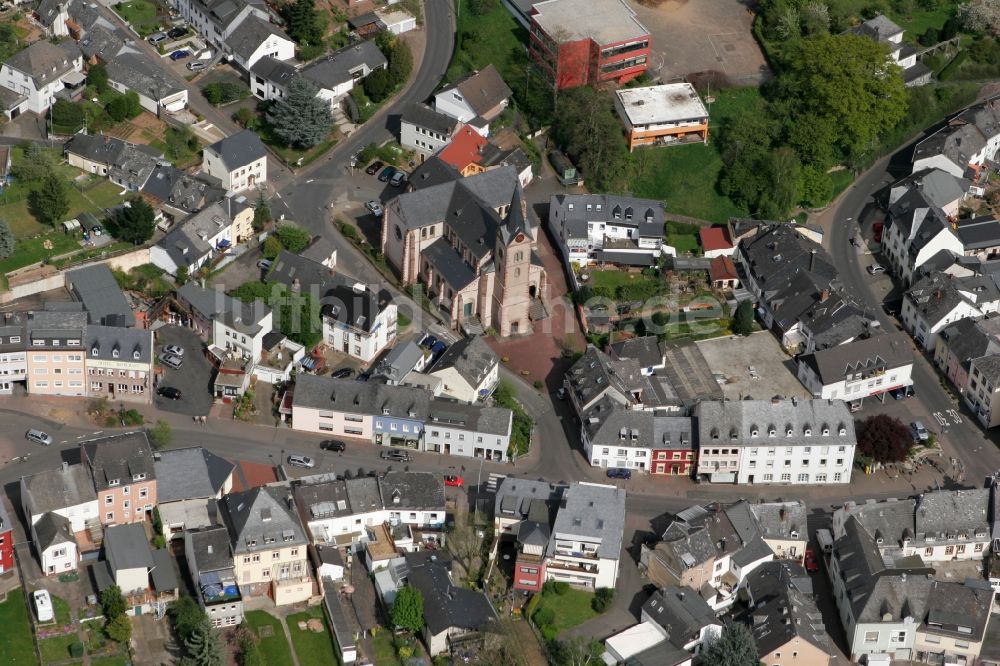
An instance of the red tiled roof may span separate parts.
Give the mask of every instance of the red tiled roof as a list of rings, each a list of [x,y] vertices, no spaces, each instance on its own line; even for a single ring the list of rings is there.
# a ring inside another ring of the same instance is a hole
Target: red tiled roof
[[[237,461],[235,470],[233,474],[233,486],[232,490],[236,492],[264,486],[279,481],[275,469],[271,465],[251,462],[247,461]]]
[[[725,227],[710,227],[699,229],[700,240],[704,251],[720,250],[733,248],[733,246],[728,231]]]
[[[714,258],[710,263],[709,268],[710,277],[712,281],[721,280],[728,280],[739,279],[734,262],[727,255]]]
[[[488,143],[487,139],[481,136],[470,127],[466,125],[457,133],[449,144],[442,149],[438,156],[442,160],[459,170],[466,168],[469,164],[478,163],[481,159],[481,151]]]

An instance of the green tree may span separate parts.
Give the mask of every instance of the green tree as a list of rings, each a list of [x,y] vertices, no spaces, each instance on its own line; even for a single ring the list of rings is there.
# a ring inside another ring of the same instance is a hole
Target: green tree
[[[6,220],[0,218],[0,259],[5,259],[13,254],[16,248],[17,241]]]
[[[241,83],[227,81],[223,82],[215,82],[206,84],[201,88],[203,96],[213,105],[222,105],[237,101],[249,97],[250,93],[249,89]]]
[[[179,127],[168,127],[165,134],[166,156],[173,160],[178,160],[190,153],[198,151],[200,146],[197,138],[188,125],[183,125]]]
[[[817,36],[790,44],[782,59],[783,72],[779,79],[777,95],[788,100],[792,118],[800,125],[807,118],[834,138],[835,144],[846,154],[865,149],[906,115],[907,97],[899,67],[890,63],[887,46],[874,40],[851,34]]]
[[[424,626],[424,606],[422,594],[419,590],[408,585],[398,592],[391,609],[391,620],[394,627],[411,631],[415,633],[421,631]]]
[[[748,299],[740,302],[733,317],[732,328],[734,334],[746,336],[753,332],[754,316],[752,304]]]
[[[603,648],[600,642],[587,637],[578,636],[570,639],[555,641],[550,645],[550,652],[552,660],[554,666],[599,666],[604,663],[601,657]]]
[[[122,122],[128,118],[128,102],[123,94],[114,96],[106,105],[106,110],[110,118],[117,122]]]
[[[182,642],[187,640],[193,633],[206,616],[204,611],[193,597],[184,594],[175,602],[171,606],[167,612],[173,623],[175,631]]]
[[[51,119],[56,133],[72,133],[82,128],[85,120],[83,107],[68,100],[60,98],[56,100],[55,104],[51,107]]]
[[[702,666],[759,666],[760,662],[757,648],[750,630],[743,624],[731,623],[725,627],[718,639],[702,652]]]
[[[782,219],[800,199],[798,188],[800,181],[801,164],[797,155],[794,150],[786,146],[782,146],[771,151],[764,162],[765,176],[767,185],[756,205],[759,216],[766,219]]]
[[[598,91],[586,85],[561,92],[557,105],[560,122],[553,126],[555,140],[574,160],[597,190],[618,190],[626,185],[632,165],[624,136],[614,111],[613,97],[610,91]]]
[[[113,212],[106,220],[108,231],[115,237],[122,241],[139,245],[151,238],[155,230],[155,213],[151,206],[140,196],[135,196],[124,205]]]
[[[717,135],[723,167],[719,182],[719,189],[737,204],[756,211],[759,202],[768,185],[764,166],[781,131],[780,123],[772,116],[767,105],[762,103],[723,121]]]
[[[301,76],[295,76],[288,85],[287,95],[273,104],[266,113],[266,118],[274,133],[285,145],[296,148],[311,148],[320,142],[329,134],[332,123],[332,116],[329,103],[323,99],[316,96],[318,91],[316,85]]]
[[[833,183],[828,173],[821,168],[811,165],[806,165],[800,172],[800,180],[798,188],[801,200],[804,204],[816,207],[825,205],[831,200],[833,193]]]
[[[125,95],[125,110],[127,119],[131,119],[136,117],[142,113],[142,108],[139,96],[135,91],[130,90]]]
[[[127,609],[127,603],[119,587],[115,585],[106,589],[100,593],[100,601],[104,617],[109,620],[119,616],[125,616]]]
[[[499,0],[469,0],[469,7],[473,14],[477,16],[483,16],[488,14],[495,10],[499,5]]]
[[[171,427],[165,420],[159,419],[149,433],[149,438],[155,449],[161,449],[167,446],[172,441],[173,435]]]
[[[254,110],[246,107],[240,107],[233,115],[233,119],[241,126],[246,129],[256,129],[259,124],[258,117]]]
[[[52,225],[56,224],[68,212],[70,207],[68,191],[68,186],[63,177],[54,171],[50,171],[31,191],[29,195],[29,204],[35,217],[41,222]]]
[[[378,103],[384,100],[391,93],[393,86],[388,69],[377,69],[369,74],[363,81],[363,88],[365,93],[374,103]]]
[[[287,33],[295,42],[301,45],[313,45],[317,46],[321,44],[326,27],[326,18],[316,9],[315,0],[296,0],[283,6],[282,15],[287,23]]]
[[[45,151],[37,144],[32,143],[25,151],[24,158],[14,164],[12,168],[13,175],[16,179],[27,182],[35,182],[41,180],[52,171],[52,160],[49,153]]]
[[[262,255],[265,259],[272,260],[278,255],[283,248],[281,242],[276,235],[272,234],[267,236],[267,237],[262,245]]]
[[[203,616],[202,620],[196,625],[184,642],[185,649],[187,654],[181,661],[182,666],[222,666],[225,662],[225,655],[218,635],[214,630],[207,616]]]
[[[109,638],[123,645],[128,645],[132,634],[132,627],[130,619],[127,615],[121,614],[108,621],[105,626],[105,632]]]
[[[283,248],[294,254],[298,254],[308,246],[313,237],[303,228],[293,223],[284,223],[277,228],[275,233]]]
[[[263,192],[260,192],[255,207],[253,221],[253,228],[255,232],[261,232],[270,220],[272,215],[269,203]]]
[[[106,67],[100,64],[96,64],[88,67],[87,72],[87,79],[89,84],[93,85],[98,94],[102,94],[109,89],[108,78]]]
[[[592,609],[599,613],[602,613],[609,609],[613,601],[615,592],[614,588],[602,587],[596,590],[595,595],[592,600]]]

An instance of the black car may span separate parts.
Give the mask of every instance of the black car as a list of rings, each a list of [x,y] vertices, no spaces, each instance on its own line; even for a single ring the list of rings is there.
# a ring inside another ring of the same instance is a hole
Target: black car
[[[178,39],[182,37],[187,34],[187,29],[183,27],[175,27],[168,31],[167,34],[168,38],[173,39]]]
[[[168,399],[175,400],[175,401],[181,399],[182,395],[181,391],[179,389],[171,387],[160,387],[157,392],[160,396]]]
[[[351,368],[343,368],[332,373],[331,377],[338,379],[344,379],[353,376],[354,372]]]
[[[391,166],[386,166],[378,176],[378,180],[381,182],[388,182],[394,175],[397,171],[395,167]]]
[[[337,440],[323,440],[320,445],[321,450],[326,450],[340,452],[344,452],[346,449],[346,445],[343,441]]]
[[[366,169],[366,174],[370,175],[374,175],[382,168],[384,164],[382,161],[376,160],[369,165]]]

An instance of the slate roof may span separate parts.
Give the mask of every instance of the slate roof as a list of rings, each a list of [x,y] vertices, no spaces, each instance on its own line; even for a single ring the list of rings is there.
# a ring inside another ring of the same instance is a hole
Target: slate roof
[[[430,399],[428,417],[425,425],[439,424],[443,426],[456,426],[476,432],[501,436],[505,437],[511,435],[512,421],[512,414],[511,410],[504,408],[467,404],[445,399]]]
[[[452,90],[457,89],[476,115],[483,116],[512,95],[512,92],[500,75],[495,66],[491,64],[481,70],[473,73],[461,79],[452,86],[441,91],[437,94],[447,93]]]
[[[949,172],[936,168],[927,168],[910,174],[877,192],[874,196],[885,207],[891,206],[911,189],[916,189],[921,193],[924,200],[932,206],[943,208],[963,198],[968,191],[970,184],[969,180],[957,177]]]
[[[979,532],[989,535],[991,530],[989,517],[990,497],[991,490],[987,488],[972,489],[953,491],[945,490],[925,493],[918,498],[915,514],[915,529],[918,539],[922,535],[935,536],[939,539],[968,532],[970,537]]]
[[[378,316],[390,304],[392,297],[386,289],[376,291],[373,287],[341,273],[332,273],[323,285],[325,290],[320,301],[322,314],[327,317],[351,328],[366,333],[371,333],[378,323]]]
[[[221,185],[221,180],[202,172],[192,175],[167,164],[157,164],[142,188],[141,192],[165,204],[189,213],[196,212],[205,206],[220,201],[225,197],[226,191]]]
[[[726,512],[720,503],[704,507],[695,505],[678,513],[665,530],[657,547],[672,551],[678,561],[682,562],[685,567],[690,568],[717,556],[734,554],[743,548],[743,541],[731,520],[731,512]]]
[[[72,532],[69,520],[62,516],[53,512],[47,512],[34,524],[34,529],[37,540],[36,549],[40,552],[60,543],[75,543],[75,538]]]
[[[615,560],[619,558],[623,537],[626,493],[623,489],[607,485],[579,482],[570,485],[563,495],[562,504],[557,514],[547,552],[550,557],[555,553],[556,540],[571,537],[581,537],[601,540],[597,551],[598,557]]]
[[[972,360],[972,363],[977,371],[987,379],[993,386],[997,385],[1000,378],[1000,355],[992,355]]]
[[[71,271],[66,274],[67,285],[71,291],[83,304],[88,313],[88,318],[91,324],[100,324],[105,326],[130,327],[135,325],[135,317],[132,308],[107,265],[102,263]]]
[[[461,174],[453,167],[437,157],[436,155],[432,155],[414,169],[408,181],[410,187],[414,190],[423,189],[449,183],[461,178]]]
[[[22,501],[33,515],[37,515],[59,510],[97,500],[93,477],[88,466],[80,464],[74,464],[40,472],[30,476],[22,477]]]
[[[338,480],[334,474],[318,474],[301,478],[292,485],[296,501],[300,506],[307,520],[319,520],[334,517],[346,516],[361,512],[350,505],[346,482],[342,479]]]
[[[424,509],[445,509],[445,493],[443,479],[440,474],[425,472],[387,471],[378,481],[383,504],[387,508]]]
[[[254,552],[306,544],[307,540],[297,516],[286,500],[292,491],[286,486],[266,486],[225,495],[220,503],[230,535],[230,541],[235,554]]]
[[[481,336],[465,337],[451,344],[438,359],[428,374],[435,374],[440,371],[453,368],[472,388],[476,388],[489,374],[492,369],[499,364],[499,359],[495,352],[489,347]]]
[[[592,447],[614,447],[618,448],[631,447],[645,448],[658,447],[658,443],[654,439],[655,418],[652,412],[627,409],[608,396],[604,396],[582,415],[583,427],[587,434],[587,439]],[[690,430],[687,440],[692,441]]]
[[[966,277],[956,277],[943,273],[932,273],[914,284],[905,294],[917,313],[932,327],[946,317],[962,303],[966,302],[977,308],[983,304],[1000,300],[1000,290],[992,278],[987,276],[977,275]]]
[[[191,499],[209,498],[214,497],[222,490],[235,469],[235,465],[200,446],[166,450],[159,453],[159,459],[154,461],[157,483],[157,502],[162,503]]]
[[[773,502],[765,502],[748,505],[752,512],[760,529],[761,535],[764,539],[789,539],[794,531],[801,539],[808,539],[807,514],[806,505],[799,499],[798,501]]]
[[[420,360],[424,358],[426,352],[410,339],[405,342],[396,344],[379,362],[373,372],[373,377],[382,377],[391,382],[399,383],[412,371]]]
[[[232,51],[247,61],[259,47],[271,37],[275,36],[290,41],[289,37],[278,27],[252,13],[241,22],[225,41]]]
[[[782,594],[771,600],[750,610],[751,628],[759,654],[767,655],[791,643],[796,646],[799,638],[807,641],[827,655],[833,656],[832,644],[824,626],[821,613],[812,597],[792,588],[786,588]]]
[[[96,57],[104,62],[108,62],[132,44],[132,39],[109,22],[107,25],[100,24],[92,25],[78,43],[80,50],[88,60]]]
[[[822,246],[804,237],[791,224],[775,224],[762,227],[754,236],[744,239],[739,245],[745,267],[768,294],[773,293],[787,284],[798,281],[805,274],[810,274],[813,281],[822,286],[829,286],[836,276],[837,272],[831,257]]]
[[[301,293],[315,294],[318,301],[322,297],[332,279],[332,270],[322,264],[282,249],[274,260],[271,268],[265,278],[266,282],[276,282],[284,284],[289,287],[297,287]]]
[[[984,319],[977,320],[969,318],[961,319],[948,325],[938,333],[939,340],[943,341],[952,355],[958,359],[964,368],[968,371],[970,360],[986,355],[991,345],[997,346],[1000,342],[1000,316],[987,315]]]
[[[365,477],[344,480],[351,508],[355,513],[375,511],[383,508],[380,491],[377,479],[370,477]]]
[[[117,480],[121,485],[132,484],[137,475],[144,475],[142,480],[149,481],[156,479],[152,450],[144,430],[121,435],[117,435],[82,442],[82,447],[93,474],[94,484],[99,492],[112,486],[108,482]]]
[[[827,385],[842,381],[859,372],[867,375],[880,370],[888,370],[913,364],[913,356],[909,338],[905,333],[897,331],[864,339],[855,340],[849,344],[836,346],[800,356],[798,361],[812,368],[823,385]]]
[[[457,119],[437,111],[424,103],[411,103],[405,106],[401,114],[401,122],[428,129],[449,137],[454,131],[458,123]]]
[[[160,64],[153,61],[146,54],[133,51],[128,51],[117,55],[106,64],[109,79],[122,85],[126,88],[156,101],[160,100],[185,90],[172,79],[162,68]]]
[[[217,155],[229,171],[233,171],[249,165],[261,159],[266,158],[267,150],[257,134],[249,130],[244,130],[216,142],[205,148]]]
[[[962,640],[978,642],[984,637],[993,601],[994,593],[986,581],[981,585],[974,585],[935,581],[928,596],[926,617],[920,629],[926,633],[949,636]],[[960,626],[971,631],[959,631]]]
[[[114,573],[121,570],[141,568],[148,570],[154,566],[152,555],[143,525],[138,523],[121,525],[113,525],[105,527],[103,546],[105,550],[106,557]]]
[[[695,590],[685,587],[668,586],[656,591],[643,605],[641,611],[665,631],[668,639],[675,646],[683,649],[693,636],[697,636],[702,628],[713,625],[722,626],[715,612]]]
[[[657,336],[646,336],[630,339],[611,344],[609,350],[611,357],[619,359],[635,359],[641,367],[646,368],[658,367],[664,364],[664,353]]]
[[[496,612],[485,595],[481,592],[456,586],[452,583],[448,568],[439,560],[407,558],[410,569],[408,583],[420,591],[424,602],[424,621],[431,635],[436,635],[453,628],[460,629],[477,630],[498,619]]]
[[[573,236],[587,238],[587,222],[596,222],[619,226],[637,227],[639,236],[663,238],[665,215],[662,202],[654,200],[603,194],[558,194],[550,196],[549,215],[550,224],[557,220],[564,221],[568,229],[573,230]]]
[[[315,61],[304,67],[299,71],[300,75],[310,80],[322,88],[331,90],[353,79],[354,74],[366,66],[370,70],[385,68],[389,62],[373,40],[364,40],[354,44],[349,45],[321,59]]]
[[[813,593],[813,582],[811,577],[804,567],[796,561],[788,560],[775,560],[761,564],[746,576],[745,583],[749,597],[749,606],[753,606],[759,603],[766,603],[784,595],[785,591],[791,588],[811,597]]]
[[[422,389],[404,386],[391,386],[370,382],[360,382],[348,379],[335,379],[328,376],[300,375],[297,379],[293,399],[293,406],[320,409],[331,409],[371,415],[381,415],[400,418],[410,418],[422,421],[428,417],[430,398],[428,392]],[[383,414],[386,409],[389,413]]]
[[[862,23],[854,28],[854,33],[861,36],[865,36],[880,42],[888,41],[890,38],[903,32],[902,28],[886,17],[881,13]]]
[[[565,485],[538,480],[534,480],[507,476],[501,482],[496,491],[494,505],[494,512],[495,518],[514,519],[522,520],[527,518],[531,509],[532,502],[539,500],[555,506],[561,499],[566,489]]]
[[[913,161],[943,155],[949,159],[960,168],[965,169],[968,165],[972,156],[985,148],[988,139],[1000,134],[1000,111],[997,107],[996,98],[991,98],[962,110],[955,114],[944,127],[919,143],[914,150]]]
[[[994,215],[985,215],[974,218],[959,221],[954,228],[954,233],[962,243],[966,251],[992,248],[1000,246],[1000,221]]]
[[[188,531],[185,537],[189,542],[196,561],[188,563],[189,567],[196,577],[199,573],[233,568],[233,559],[229,534],[225,525]]]
[[[228,296],[223,293],[201,287],[195,283],[190,282],[177,289],[177,295],[187,302],[205,318],[211,320],[219,318],[225,320],[226,324],[254,336],[262,330],[261,322],[271,310],[261,300],[251,304],[244,303],[238,299]]]
[[[86,329],[84,340],[84,346],[88,359],[117,360],[124,362],[150,364],[153,357],[153,339],[151,331],[143,329],[120,328],[108,326],[88,325]],[[119,351],[116,358],[115,350]]]
[[[462,258],[451,244],[442,236],[421,251],[421,255],[434,269],[437,274],[456,292],[461,291],[476,278],[472,268]]]
[[[633,359],[614,360],[591,344],[566,375],[570,390],[574,391],[581,405],[587,405],[601,396],[610,389],[614,390],[623,404],[631,402],[633,392],[638,391],[642,402],[647,406],[653,406],[665,402],[663,392],[657,388],[649,377],[642,375],[638,362]]]
[[[170,591],[174,591],[178,589],[179,583],[174,561],[169,550],[166,548],[152,550],[153,568],[150,574],[150,580],[152,589],[158,593],[162,593]]]
[[[282,88],[286,87],[293,77],[297,74],[297,70],[293,64],[283,61],[278,60],[271,56],[264,56],[256,61],[251,68],[251,73],[264,79]]]
[[[699,429],[699,440],[702,446],[718,441],[731,445],[750,446],[768,446],[768,442],[782,442],[781,446],[819,446],[833,444],[856,444],[854,423],[846,404],[841,400],[792,400],[779,401],[749,400],[716,402],[712,401],[700,402],[696,409]],[[788,429],[792,430],[794,437],[788,442],[785,434]],[[771,439],[768,432],[773,429],[777,436]],[[752,434],[753,430],[758,432],[756,438]]]
[[[58,46],[47,40],[40,40],[35,42],[8,58],[3,64],[30,77],[34,83],[36,90],[61,77],[74,69],[74,61],[81,57],[80,50],[72,40],[63,40]]]

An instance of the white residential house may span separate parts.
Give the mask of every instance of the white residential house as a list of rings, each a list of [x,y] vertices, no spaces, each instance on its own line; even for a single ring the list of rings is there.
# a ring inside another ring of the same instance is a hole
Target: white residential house
[[[915,278],[916,271],[941,251],[950,251],[960,255],[964,252],[963,244],[953,231],[949,222],[938,209],[925,201],[922,192],[910,191],[889,208],[889,222],[883,232],[882,249],[896,275],[906,284],[910,284]]]
[[[240,0],[170,0],[171,6],[199,33],[209,42],[219,47],[223,47],[228,39],[248,16],[255,16],[264,21],[269,19],[266,5]]]
[[[242,199],[227,198],[221,201],[211,204],[176,224],[150,250],[150,261],[171,275],[176,275],[179,269],[186,268],[190,276],[218,255],[232,251],[232,247],[248,240],[252,235],[253,209]]]
[[[574,586],[592,590],[603,587],[614,588],[617,581],[624,526],[626,491],[614,486],[582,482],[577,482],[570,485],[563,495],[563,502],[559,509],[552,527],[550,539],[546,551],[545,578],[551,580],[567,582]]]
[[[349,92],[374,70],[387,68],[388,62],[385,56],[377,46],[373,40],[364,40],[354,44],[349,45],[323,58],[312,62],[298,71],[300,75],[316,84],[319,89],[317,96],[329,102],[332,108],[341,102]]]
[[[365,363],[370,363],[397,338],[397,307],[387,291],[376,291],[369,286],[340,274],[336,274],[329,277],[326,283],[322,309],[323,339],[333,348]]]
[[[487,124],[477,129],[484,137],[489,135],[488,124],[501,114],[508,105],[512,92],[504,81],[495,67],[491,64],[482,70],[471,74],[449,87],[434,93],[434,107],[436,111],[451,116],[463,123],[467,123],[481,117]]]
[[[252,131],[244,130],[221,140],[205,148],[203,152],[202,170],[210,175],[220,179],[227,192],[234,193],[262,185],[267,179],[267,150],[260,138]]]
[[[801,355],[797,359],[798,368],[797,376],[814,398],[856,401],[872,396],[882,396],[891,391],[912,386],[912,376],[913,356],[908,337],[902,332],[896,331]]]
[[[442,394],[464,402],[471,403],[484,400],[491,395],[498,383],[499,358],[479,335],[458,340],[445,350],[426,374],[442,379]]]
[[[513,414],[509,409],[462,404],[436,399],[430,401],[428,416],[423,429],[423,450],[451,455],[482,458],[493,461],[505,461],[509,459],[509,453]],[[376,414],[375,423],[378,428],[379,418]]]
[[[45,113],[57,99],[57,95],[68,89],[72,92],[85,84],[86,79],[83,73],[83,56],[74,42],[66,40],[57,45],[47,40],[39,40],[10,57],[0,67],[0,85],[12,93],[10,101],[5,99],[5,114],[12,119],[24,112]]]
[[[697,406],[700,451],[698,474],[709,481],[730,481],[742,484],[846,484],[850,482],[856,444],[854,424],[846,403],[840,400],[786,400],[777,398],[771,401],[747,400],[732,402],[704,401]],[[735,457],[736,465],[726,464],[724,477],[714,476],[724,469],[716,471],[712,465],[722,450],[728,453],[724,456],[729,464]]]
[[[288,84],[297,74],[297,69],[293,63],[282,61],[269,56],[265,56],[258,59],[250,69],[249,78],[251,92],[256,97],[262,100],[269,101],[283,98],[287,91]]]
[[[231,55],[232,60],[244,70],[250,72],[255,64],[263,57],[270,57],[280,61],[292,60],[295,55],[295,43],[278,27],[265,18],[251,14],[241,21],[225,41],[224,49]]]
[[[912,160],[914,172],[930,168],[940,168],[962,179],[969,167],[980,167],[988,160],[993,160],[1000,145],[1000,108],[995,97],[961,110],[945,122],[945,126],[916,145]]]
[[[150,56],[131,49],[127,49],[110,60],[106,65],[109,86],[121,94],[134,92],[138,95],[141,107],[146,111],[158,116],[163,112],[177,112],[184,109],[188,102],[188,90],[169,76],[160,63],[153,61]]]
[[[586,266],[595,263],[621,264],[631,266],[652,266],[662,253],[672,254],[664,242],[664,210],[661,202],[651,200],[609,195],[570,194],[566,195],[553,195],[550,199],[548,223],[551,233],[557,240],[566,263]]]
[[[938,333],[950,324],[963,319],[980,318],[987,314],[1000,310],[1000,290],[990,278],[979,275],[959,277],[937,272],[930,275],[915,283],[911,289],[904,294],[901,311],[901,317],[904,327],[919,345],[928,350],[935,350]]]
[[[26,382],[28,369],[27,365],[26,336],[24,322],[19,313],[4,313],[0,318],[0,395],[12,395],[15,382]]]
[[[903,43],[904,30],[881,13],[853,28],[853,33],[887,45],[890,53],[889,61],[900,67],[906,87],[912,87],[924,85],[930,81],[932,72],[929,67],[917,60],[917,50],[912,46]]]
[[[986,428],[990,428],[1000,425],[1000,355],[991,355],[970,360],[968,383],[963,393],[966,404],[976,415],[981,424]]]
[[[421,160],[436,153],[448,145],[461,125],[458,120],[448,115],[439,112],[422,103],[411,103],[404,108],[400,120],[400,143],[403,147],[415,150],[420,155]]]
[[[69,520],[61,515],[51,512],[42,515],[38,521],[31,526],[30,534],[38,555],[42,571],[46,576],[56,575],[76,570],[79,559],[78,545],[71,530]]]
[[[272,329],[272,310],[259,301],[250,305],[220,292],[204,288],[189,282],[177,290],[178,302],[191,312],[191,326],[209,343],[209,351],[219,359],[229,355],[256,363],[260,358],[264,338]]]

